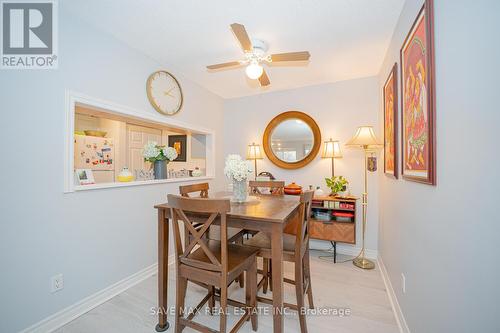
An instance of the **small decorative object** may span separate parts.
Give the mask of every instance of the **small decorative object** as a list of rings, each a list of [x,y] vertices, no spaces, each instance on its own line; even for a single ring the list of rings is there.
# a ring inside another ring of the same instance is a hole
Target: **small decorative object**
[[[75,175],[79,185],[86,185],[95,184],[95,182],[93,174],[91,169],[76,169],[75,171]]]
[[[258,177],[267,177],[269,178],[265,180],[276,180],[276,178],[269,172],[263,171],[265,172],[260,172],[258,175]]]
[[[240,155],[233,154],[227,156],[225,164],[224,173],[228,179],[232,181],[233,185],[232,187],[233,193],[233,197],[232,201],[242,203],[246,201],[248,194],[248,186],[247,181],[248,177],[252,170],[248,165],[246,161],[242,159]]]
[[[154,170],[146,170],[140,169],[142,170],[135,170],[135,178],[136,180],[141,181],[154,180]]]
[[[254,160],[255,168],[254,166],[255,177],[256,181],[258,176],[257,171],[257,160],[259,159],[263,159],[261,148],[259,144],[251,143],[253,144],[248,145],[246,160]]]
[[[134,178],[132,174],[127,167],[123,167],[122,171],[121,171],[117,177],[119,182],[129,182],[133,180]]]
[[[330,188],[331,192],[330,196],[339,196],[344,192],[347,190],[347,186],[349,183],[348,181],[345,177],[341,176],[335,176],[331,178],[325,178],[326,184],[328,188]]]
[[[324,191],[319,187],[321,186],[317,186],[315,192],[314,191],[314,196],[318,196],[316,197],[322,196],[324,195]]]
[[[433,33],[433,0],[426,0],[406,38],[401,49],[402,118],[402,173],[404,179],[432,185],[436,185],[435,154],[435,98]]]
[[[372,156],[367,157],[367,167],[368,171],[373,172],[377,171],[377,160],[375,156],[374,157],[372,152]]]
[[[168,146],[174,148],[179,156],[173,161],[178,162],[186,162],[187,160],[187,135],[169,135],[168,138]]]
[[[152,163],[153,164],[155,179],[165,179],[168,177],[167,170],[167,164],[177,158],[177,153],[175,149],[171,147],[166,147],[162,145],[158,145],[157,142],[149,141],[144,147],[143,154],[144,160]]]
[[[157,71],[150,75],[147,81],[146,87],[148,99],[156,111],[165,115],[174,115],[181,110],[183,102],[183,96],[181,88],[176,78],[171,74],[165,71]]]
[[[198,177],[202,176],[202,171],[197,167],[191,172],[193,173],[191,173],[193,177]]]
[[[396,142],[397,135],[398,101],[397,68],[397,63],[395,63],[389,75],[383,88],[384,104],[384,171],[386,175],[389,175],[397,179],[398,175],[397,170],[397,140]]]
[[[86,136],[103,137],[105,137],[107,133],[108,132],[96,130],[86,130],[82,132],[84,132]]]
[[[294,182],[291,183],[284,187],[284,193],[288,195],[300,195],[302,192],[302,187]]]
[[[335,140],[332,140],[330,137],[330,140],[324,142],[324,147],[323,151],[322,158],[331,158],[332,168],[331,166],[332,173],[332,177],[336,176],[335,175],[334,162],[336,158],[342,158],[342,153],[340,147],[339,141]]]

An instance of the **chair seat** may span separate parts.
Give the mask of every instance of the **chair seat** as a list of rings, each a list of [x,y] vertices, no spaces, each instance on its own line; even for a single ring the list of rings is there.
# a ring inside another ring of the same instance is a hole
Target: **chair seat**
[[[228,244],[228,273],[236,270],[250,261],[255,260],[254,257],[259,251],[257,248],[248,247],[240,245],[234,244]],[[217,259],[217,260],[221,261],[221,242],[214,240],[209,240],[207,243],[208,247]],[[202,248],[199,248],[187,256],[189,259],[193,259],[201,261],[208,263],[212,263],[206,255]]]
[[[212,225],[210,228],[209,234],[208,234],[210,239],[220,241],[220,226],[216,225]],[[234,236],[241,232],[244,229],[229,227],[227,227],[227,234],[228,239],[230,239]]]
[[[244,240],[244,245],[264,249],[271,249],[271,240],[268,234],[263,232],[260,232],[248,240]],[[287,252],[295,252],[296,236],[288,234],[283,234],[283,250]]]

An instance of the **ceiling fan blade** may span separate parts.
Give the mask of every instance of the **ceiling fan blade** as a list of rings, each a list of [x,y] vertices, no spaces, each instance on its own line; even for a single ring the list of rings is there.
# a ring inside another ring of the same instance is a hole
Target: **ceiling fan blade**
[[[230,25],[233,32],[237,38],[243,50],[248,52],[252,51],[252,44],[244,26],[245,25],[237,24],[239,23],[234,23]]]
[[[267,75],[266,71],[264,70],[262,75],[260,76],[258,80],[259,80],[261,86],[266,86],[270,85],[270,81],[268,76]]]
[[[293,52],[276,54],[272,54],[271,57],[272,62],[291,61],[305,61],[309,60],[311,54],[307,51],[303,51],[301,52]]]
[[[232,61],[234,62],[229,62],[217,64],[206,66],[208,70],[215,70],[224,68],[238,66],[242,64],[238,61]]]

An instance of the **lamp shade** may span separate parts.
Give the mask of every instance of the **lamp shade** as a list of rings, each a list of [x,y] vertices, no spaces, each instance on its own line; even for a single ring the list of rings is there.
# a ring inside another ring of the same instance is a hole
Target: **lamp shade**
[[[381,145],[375,135],[372,126],[359,126],[355,134],[346,144],[346,146],[354,147],[373,148],[377,148],[381,146]]]
[[[340,147],[339,141],[330,139],[330,140],[324,142],[323,152],[322,154],[322,158],[340,158],[342,157],[342,153]]]
[[[263,159],[262,152],[259,144],[251,143],[253,144],[248,145],[247,154],[246,158],[249,160],[259,159]]]

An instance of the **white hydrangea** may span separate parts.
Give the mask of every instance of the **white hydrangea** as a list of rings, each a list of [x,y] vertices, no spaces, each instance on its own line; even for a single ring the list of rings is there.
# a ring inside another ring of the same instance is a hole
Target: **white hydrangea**
[[[164,156],[168,159],[167,160],[171,161],[175,160],[178,156],[176,149],[175,149],[172,147],[164,147],[162,151]]]
[[[224,170],[224,173],[228,179],[233,180],[239,181],[246,180],[248,176],[253,170],[249,167],[247,162],[241,158],[241,156],[235,154],[231,154],[226,157],[226,162]]]
[[[153,141],[149,141],[144,147],[143,152],[143,157],[146,159],[155,158],[160,154],[160,150],[157,146],[157,142]]]

